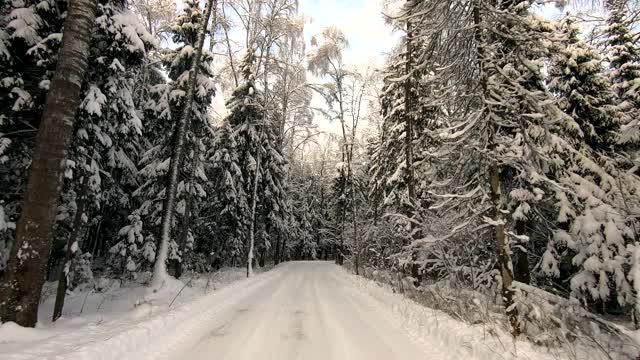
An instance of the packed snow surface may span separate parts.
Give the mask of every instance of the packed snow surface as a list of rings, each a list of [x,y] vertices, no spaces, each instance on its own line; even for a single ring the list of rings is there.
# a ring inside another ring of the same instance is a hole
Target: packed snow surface
[[[303,359],[307,360],[336,359],[368,360],[415,359],[424,359],[428,356],[403,330],[390,320],[389,313],[377,305],[373,298],[361,292],[351,281],[351,276],[333,264],[316,262],[312,263],[292,263],[276,270],[274,276],[247,291],[217,316],[212,317],[209,322],[209,331],[180,356],[166,358],[199,360],[228,359],[242,360],[257,359]]]

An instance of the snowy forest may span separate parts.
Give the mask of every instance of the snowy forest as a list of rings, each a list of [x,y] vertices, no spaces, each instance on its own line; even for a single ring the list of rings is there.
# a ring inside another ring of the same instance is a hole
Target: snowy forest
[[[3,0],[0,9],[0,344],[4,322],[28,327],[65,317],[65,297],[101,293],[107,280],[156,292],[180,278],[189,288],[193,279],[237,267],[249,278],[287,262],[318,260],[335,263],[347,272],[390,288],[393,292],[468,325],[492,326],[490,333],[540,347],[557,358],[635,359],[640,353],[640,238],[640,2],[623,0],[582,1],[506,0],[385,0],[379,10],[396,41],[379,64],[355,64],[345,58],[351,39],[337,26],[326,27],[307,39],[305,29],[314,15],[301,12],[299,0]],[[54,309],[44,314],[42,304],[50,296]],[[548,17],[541,8],[552,7],[561,15]]]

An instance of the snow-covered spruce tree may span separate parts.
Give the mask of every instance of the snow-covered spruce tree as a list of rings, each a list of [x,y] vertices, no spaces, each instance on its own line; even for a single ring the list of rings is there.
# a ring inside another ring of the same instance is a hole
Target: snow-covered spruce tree
[[[515,271],[521,271],[525,281],[531,268],[526,261],[515,269],[511,249],[525,246],[535,233],[537,210],[550,203],[558,188],[555,175],[563,170],[562,154],[577,152],[575,147],[581,137],[578,124],[555,105],[555,100],[547,89],[542,71],[546,56],[545,37],[552,29],[550,24],[530,13],[528,1],[503,2],[496,8],[489,2],[478,2],[475,7],[437,10],[444,17],[472,21],[471,31],[451,32],[452,39],[441,39],[431,28],[425,31],[431,55],[427,54],[440,68],[434,75],[439,86],[434,96],[438,99],[452,98],[443,105],[447,115],[439,132],[442,144],[434,156],[434,179],[431,190],[438,201],[430,207],[441,217],[450,216],[451,231],[441,238],[448,239],[472,236],[480,241],[477,246],[485,248],[488,239],[495,254],[495,268],[499,274],[501,298],[514,334],[519,334],[521,327],[514,284]],[[453,41],[468,45],[455,48],[457,52],[439,52],[440,47],[447,46]],[[467,46],[477,49],[469,53]],[[435,26],[442,26],[436,19]]]
[[[291,220],[291,208],[288,197],[288,162],[285,158],[279,145],[279,138],[276,134],[279,124],[271,121],[266,121],[262,141],[262,148],[264,152],[261,156],[261,174],[258,190],[261,195],[258,209],[259,215],[262,219],[262,229],[257,248],[261,265],[272,247],[273,239],[288,236],[288,231]]]
[[[369,178],[368,184],[368,202],[370,209],[368,216],[369,223],[364,235],[368,253],[364,257],[364,264],[374,268],[393,268],[392,260],[400,257],[406,237],[407,231],[400,231],[394,218],[385,215],[389,206],[385,202],[388,188],[384,176],[383,169],[389,169],[391,165],[403,161],[395,156],[385,157],[385,148],[382,144],[386,142],[386,133],[383,129],[379,134],[366,140],[367,157],[371,160],[365,172]]]
[[[132,209],[127,215],[126,225],[119,229],[115,242],[109,249],[108,265],[111,270],[126,278],[137,277],[137,271],[149,270],[155,258],[156,244],[155,231],[159,222],[162,207],[161,200],[157,195],[162,194],[163,178],[168,165],[163,163],[166,159],[167,154],[164,146],[171,143],[169,139],[173,126],[172,114],[170,106],[170,85],[162,78],[144,85],[143,91],[146,101],[142,98],[142,106],[144,133],[140,158],[136,165],[143,167],[135,172],[139,186],[131,193]],[[162,69],[152,68],[147,71],[151,74]]]
[[[220,142],[217,146],[215,158],[229,157],[229,161],[221,164],[218,170],[233,180],[218,183],[214,193],[220,205],[227,215],[224,226],[235,234],[231,238],[236,245],[240,239],[245,241],[245,254],[250,255],[251,237],[259,233],[268,237],[272,231],[277,231],[276,227],[286,220],[286,162],[280,151],[278,140],[275,134],[276,126],[265,119],[262,97],[262,93],[255,87],[254,54],[249,50],[243,62],[243,82],[233,93],[227,105],[230,111],[222,126],[231,128],[222,132]],[[229,183],[244,188],[230,193]],[[269,248],[268,238],[260,239],[263,247]],[[236,203],[229,203],[232,199]],[[255,199],[255,213],[253,208]],[[247,213],[244,208],[250,209]],[[240,234],[245,234],[243,239]]]
[[[67,1],[4,1],[0,8],[0,109],[2,109],[0,116],[0,186],[3,190],[0,194],[0,208],[2,208],[4,226],[0,226],[0,275],[4,271],[15,236],[15,226],[21,210],[21,198],[24,193],[36,135],[50,82],[55,68],[58,50],[60,45],[62,25],[64,21],[62,14],[67,8]]]
[[[145,135],[150,143],[140,162],[142,168],[139,173],[141,185],[134,193],[140,205],[129,217],[131,223],[120,230],[122,240],[112,247],[110,251],[130,273],[143,269],[148,269],[157,257],[158,238],[166,193],[167,177],[176,139],[176,127],[186,105],[191,67],[195,57],[199,25],[203,15],[195,2],[189,0],[171,28],[174,43],[181,44],[174,50],[168,50],[163,59],[163,63],[167,70],[170,82],[153,86],[150,90],[150,99],[145,105]],[[203,170],[204,156],[204,137],[209,135],[208,108],[215,90],[212,78],[210,63],[212,58],[210,53],[203,51],[197,81],[197,86],[191,108],[185,143],[185,149],[181,167],[185,170],[180,176],[176,196],[177,200],[172,221],[174,225],[179,224],[184,220],[185,210],[190,197],[203,198],[206,194],[206,184],[208,180]],[[179,226],[172,226],[171,240],[169,246],[168,259],[180,261],[178,238],[186,240],[193,237],[192,232],[180,235]]]
[[[484,35],[480,38],[487,41],[486,45],[481,43],[480,48],[483,70],[486,75],[483,96],[488,127],[487,148],[490,159],[488,166],[491,199],[493,203],[493,218],[489,222],[495,229],[497,260],[500,267],[503,298],[514,333],[519,332],[521,320],[515,312],[515,290],[511,280],[530,281],[529,249],[517,254],[517,266],[513,270],[510,249],[528,248],[536,233],[546,229],[536,227],[540,209],[545,208],[554,194],[563,191],[557,188],[555,178],[566,171],[562,156],[569,153],[579,153],[578,149],[582,140],[582,133],[574,119],[560,111],[544,83],[542,72],[546,50],[544,46],[544,37],[553,30],[549,23],[530,13],[528,1],[514,1],[496,9],[488,8],[484,20]]]
[[[637,203],[630,194],[637,194],[640,183],[637,177],[621,169],[614,148],[618,140],[621,119],[625,116],[615,102],[615,96],[601,66],[601,61],[596,51],[578,38],[578,31],[570,19],[564,19],[552,44],[552,55],[549,71],[550,89],[558,96],[560,108],[578,124],[581,137],[551,138],[554,144],[567,150],[559,167],[548,170],[548,175],[562,186],[556,190],[555,201],[558,217],[550,219],[557,227],[552,241],[548,243],[540,264],[544,274],[562,281],[570,278],[572,295],[591,305],[598,305],[601,310],[607,304],[627,305],[633,297],[628,275],[632,260],[632,251],[629,247],[637,235],[634,230],[636,220],[629,216],[633,208],[637,208]],[[562,265],[560,255],[570,253],[571,262],[575,269],[571,273],[561,272]]]
[[[632,257],[638,224],[629,220],[627,206],[638,209],[636,200],[631,203],[625,199],[627,190],[631,194],[639,194],[640,183],[634,175],[619,171],[615,167],[615,162],[586,148],[578,150],[570,150],[565,152],[562,174],[558,174],[557,180],[563,188],[556,193],[556,206],[558,210],[556,221],[558,227],[543,256],[540,264],[543,272],[549,276],[561,279],[567,275],[561,272],[562,264],[560,254],[568,250],[573,268],[570,276],[571,294],[587,305],[597,305],[596,309],[605,309],[611,305],[625,306],[629,304],[633,298],[628,274],[633,262]],[[557,144],[563,144],[560,140],[555,139]]]
[[[196,43],[192,50],[193,57],[190,63],[188,76],[181,75],[186,78],[186,90],[181,113],[177,120],[174,132],[172,151],[167,175],[166,194],[163,204],[163,211],[160,225],[161,229],[159,236],[159,245],[154,266],[152,285],[156,288],[164,286],[167,275],[166,262],[168,261],[173,224],[174,210],[176,209],[177,195],[181,181],[179,177],[185,151],[186,134],[192,125],[192,113],[197,109],[194,105],[194,98],[207,94],[207,90],[213,92],[214,87],[211,83],[202,91],[199,80],[200,68],[202,63],[204,44],[207,33],[209,20],[214,6],[217,2],[213,0],[208,0],[205,7],[204,14],[200,16],[197,22]],[[191,174],[198,169],[194,164],[191,168]],[[200,150],[196,146],[195,154],[200,154]],[[186,216],[184,220],[190,220]],[[181,238],[186,239],[187,235]],[[187,216],[192,215],[188,212]]]
[[[383,86],[381,95],[382,121],[380,136],[371,154],[373,165],[370,170],[372,178],[372,197],[380,197],[381,205],[380,211],[385,215],[383,222],[396,225],[399,245],[408,244],[414,239],[420,238],[420,209],[428,206],[430,196],[421,189],[426,189],[430,176],[429,151],[433,150],[437,142],[431,131],[437,107],[431,105],[429,64],[421,63],[419,56],[425,51],[422,39],[413,28],[419,28],[425,19],[415,15],[419,8],[419,4],[410,1],[406,3],[396,20],[396,26],[403,28],[406,34],[390,57],[384,72]],[[411,259],[413,255],[410,251],[397,258],[403,260],[403,268],[418,280],[421,276]]]
[[[571,18],[567,17],[560,22],[551,45],[551,63],[549,67],[549,88],[559,99],[559,107],[577,122],[588,146],[596,152],[611,152],[618,139],[621,119],[623,115],[615,106],[613,90],[604,72],[602,60],[597,49],[579,38],[579,29]]]
[[[390,56],[384,72],[384,83],[381,95],[382,114],[383,120],[379,147],[376,151],[378,160],[372,170],[372,175],[375,179],[374,190],[384,193],[385,212],[400,214],[412,218],[416,216],[414,209],[420,206],[420,201],[424,194],[419,194],[420,180],[428,177],[428,160],[423,158],[425,149],[417,147],[423,144],[435,144],[434,139],[420,139],[429,136],[428,128],[434,117],[435,106],[425,103],[431,100],[428,95],[429,66],[420,62],[419,56],[424,50],[422,40],[412,28],[421,26],[422,18],[416,15],[420,5],[413,1],[407,1],[395,20],[395,26],[404,30],[406,34],[401,40],[394,54]],[[414,222],[410,222],[406,232],[410,232],[414,227]]]
[[[146,48],[153,42],[131,14],[127,13],[119,2],[100,2],[96,22],[96,31],[93,38],[89,58],[90,65],[83,84],[82,102],[78,110],[74,137],[70,146],[62,199],[57,216],[56,233],[50,264],[56,264],[64,255],[63,249],[70,235],[87,215],[77,211],[76,199],[78,194],[91,192],[95,195],[88,203],[90,208],[105,207],[110,192],[115,191],[126,197],[124,188],[130,183],[133,162],[128,157],[135,156],[136,136],[140,135],[140,127],[130,94],[134,75],[142,61]],[[3,129],[14,128],[6,134],[13,138],[8,150],[15,155],[7,156],[6,168],[20,181],[7,186],[14,189],[13,195],[15,199],[21,194],[26,178],[25,171],[31,157],[31,148],[39,114],[44,104],[44,97],[49,83],[48,79],[57,60],[56,51],[59,46],[63,20],[59,12],[64,11],[67,2],[42,2],[35,4],[14,3],[15,7],[5,19],[12,24],[9,28],[13,36],[7,38],[7,49],[13,56],[2,70],[13,73],[14,78],[6,77],[4,83],[13,95],[2,96],[3,102],[14,98],[15,104],[1,104],[15,111],[4,112]],[[7,199],[14,214],[6,227],[10,227],[15,220],[19,204],[17,200]],[[119,210],[128,201],[115,196],[111,199]],[[83,172],[89,168],[93,174],[90,181],[83,181]],[[3,176],[3,180],[12,181],[12,177]],[[6,234],[12,236],[8,230]]]
[[[314,260],[318,258],[319,244],[313,228],[314,218],[316,214],[312,205],[314,201],[314,197],[310,191],[311,181],[307,180],[304,175],[299,178],[300,183],[294,182],[291,183],[291,188],[292,215],[295,221],[292,225],[294,236],[292,237],[293,243],[293,255],[295,259],[302,260]]]
[[[248,202],[249,196],[246,192],[247,186],[239,159],[239,151],[234,128],[230,123],[226,121],[217,131],[217,139],[209,157],[210,168],[207,173],[210,174],[212,191],[209,197],[208,204],[204,211],[206,215],[210,219],[205,227],[211,231],[212,243],[211,253],[215,256],[217,261],[234,266],[244,263],[245,247],[247,236],[249,208]]]
[[[70,274],[69,269],[80,268],[71,264],[80,252],[89,251],[87,244],[81,243],[85,232],[101,220],[101,214],[109,214],[112,220],[121,224],[127,222],[118,213],[131,211],[130,193],[135,189],[136,180],[135,175],[142,139],[142,124],[133,97],[136,77],[142,70],[147,50],[154,46],[155,41],[134,15],[127,10],[117,1],[99,1],[89,61],[92,66],[85,75],[84,98],[78,110],[74,136],[69,151],[65,185],[57,219],[58,244],[67,247],[61,268],[58,295],[54,312],[54,320],[61,315],[68,278],[77,278],[76,274]],[[92,255],[77,257],[84,262]],[[70,282],[69,286],[79,285]]]
[[[509,34],[505,28],[498,26],[499,31],[493,33],[501,42],[488,45],[485,66],[488,78],[485,102],[490,118],[499,119],[491,130],[498,131],[490,138],[489,147],[497,155],[490,169],[491,179],[498,179],[497,193],[507,201],[509,218],[505,218],[506,238],[529,242],[541,231],[550,228],[536,226],[540,221],[530,221],[537,218],[553,225],[554,237],[549,244],[540,264],[545,270],[558,268],[550,266],[549,255],[564,245],[575,253],[570,262],[579,269],[571,279],[572,294],[587,300],[605,301],[614,298],[622,305],[629,300],[630,289],[625,270],[629,263],[628,242],[632,227],[623,211],[623,191],[614,179],[622,174],[615,169],[615,163],[590,146],[589,142],[606,148],[606,141],[614,142],[615,121],[602,121],[600,112],[579,112],[577,107],[555,106],[553,98],[548,94],[540,71],[546,51],[542,45],[544,36],[552,30],[548,23],[527,13],[528,2],[510,5],[506,11],[489,11],[489,18],[500,16],[504,21],[493,18],[495,23],[509,26],[513,38],[500,36],[495,33]],[[598,143],[587,137],[591,126],[600,126],[604,140]],[[627,173],[622,181],[636,192],[637,186]],[[516,46],[512,41],[525,34],[528,42],[520,40]],[[556,213],[548,213],[549,204],[553,204]],[[493,181],[492,195],[495,201],[496,185]],[[560,110],[571,111],[564,115]],[[578,95],[576,87],[572,95]],[[604,103],[601,110],[608,108]],[[503,290],[505,278],[503,269]]]
[[[608,54],[607,58],[610,68],[609,79],[613,87],[619,111],[626,115],[623,120],[619,142],[627,150],[631,152],[631,156],[636,157],[640,145],[640,50],[631,30],[633,23],[628,19],[627,8],[627,2],[623,0],[610,0],[608,3],[609,15],[604,33],[606,38],[605,45]]]
[[[68,146],[72,137],[74,119],[79,102],[84,73],[88,66],[88,55],[97,4],[91,1],[71,0],[65,19],[65,27],[56,70],[52,79],[36,140],[23,207],[16,228],[16,242],[12,250],[8,268],[8,277],[0,289],[2,300],[0,304],[0,321],[14,321],[23,326],[35,326],[38,316],[38,307],[51,246],[51,239],[53,230],[55,207],[60,195],[63,167]]]
[[[223,215],[219,220],[221,229],[225,229],[225,235],[230,237],[222,240],[225,246],[221,248],[223,253],[232,254],[231,261],[235,262],[235,258],[238,254],[239,246],[242,245],[242,257],[246,266],[246,257],[249,251],[249,245],[252,229],[252,223],[256,213],[252,213],[255,181],[258,170],[257,152],[262,136],[261,129],[264,125],[262,103],[259,98],[260,94],[255,88],[254,61],[254,54],[249,49],[242,64],[243,82],[235,89],[227,103],[229,114],[224,120],[220,134],[220,138],[216,146],[212,159],[222,159],[222,162],[214,166],[214,171],[224,176],[216,181],[212,193],[216,200],[212,202],[217,208],[212,208],[208,213],[219,213]]]

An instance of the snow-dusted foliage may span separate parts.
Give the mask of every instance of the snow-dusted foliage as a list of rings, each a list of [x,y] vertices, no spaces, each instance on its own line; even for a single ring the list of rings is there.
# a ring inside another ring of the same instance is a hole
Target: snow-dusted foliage
[[[79,237],[70,241],[75,242],[84,237],[86,231],[97,226],[103,219],[102,213],[112,214],[117,210],[123,213],[132,208],[131,194],[136,184],[136,163],[140,158],[143,129],[141,116],[133,96],[137,74],[141,71],[148,51],[157,43],[132,14],[115,3],[99,4],[91,57],[92,66],[86,76],[87,85],[77,116],[75,134],[67,161],[65,192],[58,213],[58,230],[61,241],[73,236]],[[78,250],[90,251],[89,244],[81,242]],[[109,219],[121,224],[127,221],[125,216]],[[116,229],[110,229],[108,236],[117,237]]]
[[[62,24],[64,20],[62,15],[66,8],[66,1],[43,0],[45,1],[4,1],[0,8],[0,189],[0,201],[7,223],[16,223],[21,209],[21,196],[26,186],[28,171],[37,130],[44,105],[49,83],[56,65],[56,56],[60,45]],[[5,227],[0,233],[0,243],[9,249],[14,240],[14,229]]]
[[[572,294],[586,301],[616,302],[621,306],[627,305],[633,298],[629,274],[629,270],[633,263],[634,224],[629,219],[631,208],[626,192],[637,193],[639,183],[636,177],[624,171],[612,157],[625,113],[615,105],[614,93],[601,65],[598,52],[578,38],[578,30],[568,18],[560,24],[558,36],[563,37],[554,44],[550,75],[551,90],[557,94],[562,110],[574,119],[580,128],[574,131],[582,136],[572,142],[574,150],[566,151],[562,163],[562,172],[556,171],[557,180],[562,187],[556,190],[557,226],[553,238],[543,256],[542,269],[545,274],[557,278],[561,277],[559,259],[562,249],[569,249],[572,255],[571,264],[577,268],[570,281]]]
[[[640,110],[640,63],[640,50],[632,30],[634,23],[629,18],[626,1],[620,0],[611,0],[609,4],[610,11],[606,28],[602,31],[606,37],[605,43],[610,70],[608,75],[616,97],[617,108],[625,115],[622,122],[622,130],[619,142],[631,150],[633,155],[637,156],[638,145],[640,141],[640,122],[639,118]]]
[[[330,260],[391,285],[399,292],[468,322],[494,322],[537,343],[554,344],[605,333],[620,340],[624,336],[596,313],[613,313],[620,318],[640,312],[640,179],[638,151],[640,142],[640,56],[637,19],[625,0],[607,0],[604,26],[595,26],[595,39],[584,35],[581,18],[565,17],[556,22],[538,15],[540,1],[510,0],[433,0],[389,2],[388,22],[400,36],[381,69],[352,64],[347,35],[335,26],[313,36],[310,50],[305,53],[304,19],[295,0],[211,1],[212,21],[203,25],[203,3],[182,0],[180,13],[174,13],[174,0],[139,0],[134,4],[100,0],[71,146],[67,150],[47,277],[72,290],[87,284],[101,290],[104,276],[147,283],[153,263],[166,265],[157,273],[167,285],[178,284],[164,275],[214,271],[223,266],[264,266],[290,260]],[[45,98],[55,68],[67,3],[61,0],[13,0],[0,4],[0,281],[9,258],[22,259],[28,248],[11,249]],[[328,128],[316,124],[321,116],[334,123]],[[186,109],[194,83],[193,105]]]
[[[10,221],[9,220],[7,215],[5,212],[4,204],[0,204],[0,234],[3,234],[0,238],[0,271],[5,271],[9,257],[11,248],[11,244],[8,240],[9,238],[6,234],[15,229],[15,223]]]
[[[400,269],[418,282],[438,280],[454,281],[484,291],[495,291],[500,287],[514,333],[524,329],[528,310],[516,303],[522,300],[513,280],[530,284],[567,297],[575,297],[590,309],[626,309],[635,301],[633,273],[638,224],[638,176],[631,157],[635,147],[622,139],[631,135],[633,82],[620,79],[633,76],[634,60],[619,60],[634,53],[631,41],[617,41],[609,34],[607,53],[618,54],[605,59],[583,39],[570,18],[555,25],[533,13],[526,1],[498,3],[479,2],[463,7],[464,0],[411,2],[397,15],[398,28],[413,29],[412,44],[417,65],[405,74],[387,76],[382,94],[383,122],[378,138],[371,142],[370,149],[374,179],[370,184],[372,198],[386,214],[382,223],[376,221],[370,230],[384,237],[384,222],[399,216],[395,190],[407,177],[405,120],[416,110],[416,127],[424,123],[411,143],[415,152],[411,170],[419,171],[415,217],[424,232],[401,250],[403,235],[399,234],[384,243],[370,237],[376,251],[386,251],[395,245],[390,264],[371,256],[371,263]],[[628,22],[610,19],[607,31],[621,33],[630,34]],[[392,75],[404,70],[395,54],[386,70]],[[418,92],[407,111],[406,94]],[[400,85],[414,78],[411,88],[403,89]]]
[[[555,33],[557,37],[551,41],[551,62],[549,74],[549,83],[550,89],[559,99],[559,106],[564,112],[573,117],[579,126],[583,137],[588,146],[597,151],[611,152],[618,141],[618,136],[623,115],[616,107],[614,101],[614,93],[604,71],[603,61],[598,50],[580,38],[579,29],[575,24],[575,20],[569,17],[560,22]]]
[[[227,105],[229,112],[219,132],[219,137],[211,156],[214,163],[212,170],[216,173],[213,192],[214,199],[208,212],[218,213],[223,215],[212,222],[222,231],[224,242],[219,248],[221,253],[231,255],[225,259],[236,264],[241,263],[237,257],[239,254],[243,259],[250,246],[251,222],[255,223],[254,234],[256,238],[257,259],[270,248],[270,236],[283,232],[283,224],[287,221],[288,211],[286,185],[286,162],[278,145],[278,139],[275,134],[277,127],[265,118],[265,104],[263,94],[256,86],[254,55],[250,50],[242,63],[243,82],[233,93]],[[256,212],[252,215],[251,204],[256,196]],[[257,188],[253,186],[258,176]]]
[[[207,211],[217,215],[209,223],[206,229],[212,233],[214,246],[212,250],[220,258],[235,264],[240,264],[244,263],[245,246],[249,219],[249,207],[248,202],[249,194],[247,193],[248,185],[244,178],[239,157],[240,153],[236,139],[234,129],[231,124],[225,122],[217,131],[217,136],[215,146],[210,156],[211,166],[210,172],[213,183],[212,199],[206,209]]]
[[[138,175],[139,187],[132,193],[138,206],[129,216],[130,223],[119,232],[121,240],[109,250],[113,255],[121,258],[120,262],[128,271],[133,272],[147,268],[156,258],[159,230],[168,171],[172,152],[176,125],[185,105],[190,71],[198,35],[199,25],[202,13],[195,2],[186,2],[183,10],[171,26],[172,40],[179,46],[162,54],[162,63],[165,67],[170,81],[149,86],[149,98],[144,105],[146,148],[144,148],[139,162],[140,170]],[[204,170],[205,149],[210,135],[210,128],[207,110],[215,91],[210,64],[212,56],[204,50],[191,114],[190,126],[187,130],[185,153],[183,160],[183,173],[180,177],[177,192],[177,200],[173,221],[174,227],[169,248],[169,260],[180,261],[182,253],[192,248],[189,239],[193,239],[193,231],[189,226],[190,218],[197,213],[200,200],[207,196],[208,178]]]
[[[86,231],[102,222],[101,214],[124,208],[129,204],[129,187],[133,183],[142,127],[142,123],[133,99],[134,80],[144,61],[147,50],[156,43],[132,14],[115,2],[99,2],[95,31],[92,40],[89,71],[86,75],[82,102],[77,114],[75,133],[66,165],[64,188],[57,216],[56,237],[53,250],[55,255],[60,255],[74,229],[78,228],[77,235],[83,238]],[[2,112],[2,156],[4,160],[0,171],[8,175],[2,177],[4,192],[5,212],[11,224],[18,220],[20,195],[24,188],[32,147],[46,94],[56,61],[56,55],[60,40],[66,2],[33,2],[12,2],[2,20],[7,26],[3,33],[3,64],[2,97],[2,108],[11,110]],[[3,231],[0,237],[7,246],[11,243],[13,231]],[[100,239],[96,238],[81,243],[79,249],[89,249],[88,241],[95,243],[109,236],[100,234]]]
[[[420,63],[420,57],[424,50],[425,44],[421,38],[415,36],[416,32],[413,17],[419,10],[417,2],[407,2],[401,9],[399,17],[395,21],[394,25],[405,32],[393,55],[389,57],[383,73],[383,85],[380,97],[382,120],[379,138],[369,144],[373,164],[369,172],[373,178],[371,194],[380,198],[383,213],[394,214],[393,221],[403,228],[398,230],[409,235],[415,227],[408,219],[418,220],[420,203],[427,200],[430,196],[424,192],[430,180],[430,151],[434,149],[438,141],[431,131],[435,126],[438,107],[430,97],[432,72],[430,67]]]

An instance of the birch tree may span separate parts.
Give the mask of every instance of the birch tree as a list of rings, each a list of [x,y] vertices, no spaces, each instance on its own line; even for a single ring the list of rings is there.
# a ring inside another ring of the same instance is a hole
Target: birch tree
[[[312,38],[311,44],[315,47],[308,54],[308,63],[309,69],[315,76],[328,77],[329,82],[319,87],[314,87],[324,98],[329,108],[327,115],[331,120],[336,120],[340,122],[342,135],[341,154],[341,162],[338,168],[341,183],[342,182],[339,199],[346,200],[346,183],[349,179],[347,174],[350,174],[349,142],[350,138],[347,128],[347,122],[345,91],[344,81],[348,73],[342,60],[343,52],[348,46],[348,42],[344,34],[338,28],[328,27]],[[336,260],[338,264],[342,265],[345,254],[345,247],[344,236],[347,206],[343,203],[340,207],[341,217],[339,249],[340,253]]]

